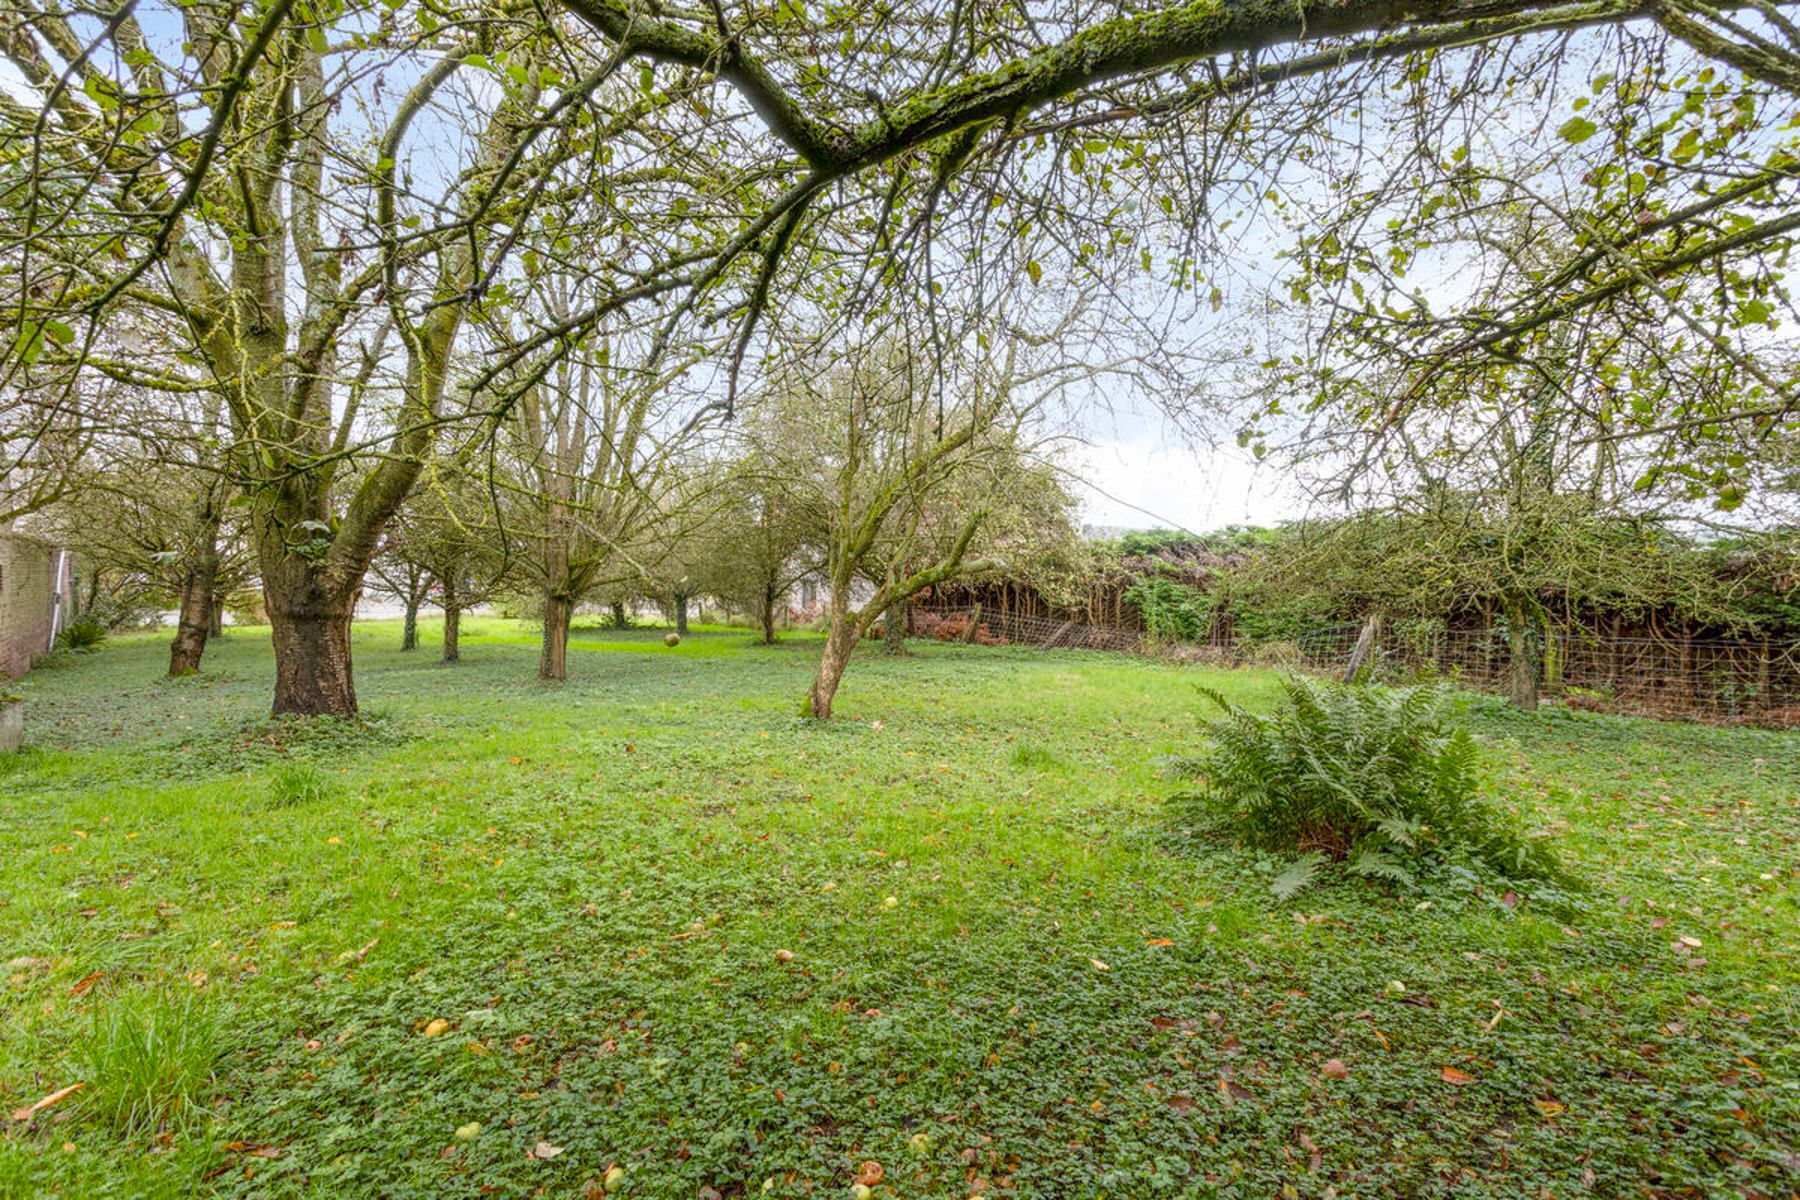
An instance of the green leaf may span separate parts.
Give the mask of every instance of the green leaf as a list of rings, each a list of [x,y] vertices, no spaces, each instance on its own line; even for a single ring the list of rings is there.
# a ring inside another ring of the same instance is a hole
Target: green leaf
[[[1572,118],[1559,129],[1558,133],[1565,141],[1576,144],[1586,141],[1598,131],[1598,126],[1593,122],[1585,118],[1577,116]]]
[[[1036,285],[1041,281],[1042,273],[1042,266],[1035,260],[1027,263],[1027,272],[1033,284]]]

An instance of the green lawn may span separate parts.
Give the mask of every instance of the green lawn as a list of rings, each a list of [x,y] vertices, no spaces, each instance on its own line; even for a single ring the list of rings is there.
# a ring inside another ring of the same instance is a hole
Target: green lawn
[[[271,665],[262,631],[237,631],[209,651],[203,677],[162,681],[163,641],[125,638],[27,679],[29,753],[0,767],[0,954],[5,960],[0,1100],[8,1114],[74,1082],[89,1086],[0,1137],[0,1196],[597,1196],[609,1166],[623,1168],[608,1194],[645,1197],[848,1195],[865,1160],[884,1167],[874,1196],[1788,1196],[1800,1188],[1800,905],[1800,737],[1557,712],[1512,717],[1484,704],[1473,718],[1495,769],[1494,797],[1545,828],[1590,888],[1574,911],[1338,883],[1280,905],[1267,891],[1275,862],[1170,830],[1159,758],[1197,750],[1200,681],[1250,703],[1272,695],[1273,676],[1171,667],[1118,656],[927,645],[905,660],[859,655],[828,726],[795,718],[818,644],[802,634],[765,649],[739,631],[701,632],[666,650],[659,631],[577,632],[566,686],[537,684],[534,631],[505,621],[467,622],[461,667],[397,651],[397,626],[361,626],[355,652],[369,729],[290,729],[265,723]],[[186,1114],[144,1116],[137,1094],[192,1097]]]

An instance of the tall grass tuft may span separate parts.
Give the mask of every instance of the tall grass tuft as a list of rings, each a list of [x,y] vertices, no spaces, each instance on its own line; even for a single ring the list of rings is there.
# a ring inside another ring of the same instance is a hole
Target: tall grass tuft
[[[292,807],[319,803],[329,798],[334,790],[334,782],[318,767],[304,762],[293,762],[280,765],[271,773],[269,783],[269,802],[272,807]]]
[[[1512,880],[1567,881],[1567,875],[1547,846],[1526,834],[1480,796],[1484,775],[1477,746],[1465,728],[1455,722],[1449,690],[1425,687],[1397,689],[1327,683],[1294,676],[1283,681],[1279,704],[1266,716],[1240,709],[1215,692],[1204,692],[1224,713],[1208,724],[1212,751],[1189,768],[1200,786],[1177,799],[1178,820],[1223,826],[1245,844],[1300,858],[1275,879],[1275,892],[1285,898],[1307,886],[1327,863],[1341,863],[1349,872],[1409,887],[1443,870],[1473,879],[1486,875]]]
[[[130,1138],[177,1128],[200,1115],[208,1102],[220,1049],[220,1028],[210,1008],[193,994],[146,991],[98,999],[91,1025],[76,1050],[87,1086],[81,1095],[82,1111]]]

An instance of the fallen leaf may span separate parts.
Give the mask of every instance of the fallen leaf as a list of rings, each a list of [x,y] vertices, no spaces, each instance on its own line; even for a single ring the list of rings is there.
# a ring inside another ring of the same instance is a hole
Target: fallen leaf
[[[541,1160],[553,1159],[563,1153],[563,1148],[551,1144],[541,1139],[530,1153],[529,1157]]]
[[[1547,1117],[1553,1117],[1565,1111],[1566,1106],[1556,1101],[1539,1099],[1534,1102],[1535,1106]]]
[[[371,940],[359,949],[355,951],[346,951],[340,954],[336,960],[340,963],[353,960],[358,961],[364,959],[367,955],[379,942],[379,937]]]
[[[1147,947],[1168,947],[1174,944],[1171,939],[1164,938],[1148,939],[1145,943]]]
[[[97,971],[88,975],[73,985],[70,991],[70,996],[78,996],[83,994],[94,986],[103,976],[105,972]]]
[[[279,1157],[280,1151],[278,1147],[271,1145],[263,1145],[242,1141],[233,1141],[226,1144],[221,1148],[227,1152],[268,1159],[274,1159]]]
[[[1441,1079],[1445,1082],[1457,1086],[1464,1086],[1475,1081],[1474,1077],[1456,1068],[1447,1066],[1441,1070]]]
[[[16,1110],[11,1114],[13,1120],[18,1122],[29,1121],[38,1113],[56,1105],[85,1087],[85,1082],[78,1082],[48,1094],[31,1105]]]
[[[1097,971],[1105,972],[1110,970],[1108,964],[1096,958],[1090,958],[1090,962],[1093,968]]]
[[[427,1023],[421,1031],[421,1035],[428,1038],[438,1036],[448,1031],[451,1026],[448,1020],[441,1018],[436,1018]]]
[[[470,1122],[456,1128],[454,1135],[458,1140],[471,1141],[479,1137],[483,1126],[478,1122]]]

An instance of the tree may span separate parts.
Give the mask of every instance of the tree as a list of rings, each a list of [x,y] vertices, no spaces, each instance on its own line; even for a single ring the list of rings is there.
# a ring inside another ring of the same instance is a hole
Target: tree
[[[434,602],[444,613],[442,662],[460,662],[460,615],[483,602],[510,576],[514,546],[504,539],[492,497],[475,474],[453,456],[435,455],[424,476],[388,529],[381,550],[371,564],[371,573],[384,591],[404,604],[402,650],[416,649],[418,610]]]
[[[1043,393],[1023,386],[1014,342],[998,363],[984,360],[965,375],[966,393],[952,399],[930,393],[924,357],[901,341],[884,339],[846,353],[824,372],[802,363],[748,415],[757,430],[758,453],[770,463],[788,501],[811,521],[821,542],[829,597],[827,641],[805,707],[810,716],[827,719],[854,646],[879,616],[929,586],[994,565],[969,554],[997,496],[1027,450],[1027,423],[1043,402]],[[854,584],[859,578],[876,582],[868,598],[857,605]]]
[[[623,617],[622,593],[640,586],[656,548],[657,528],[666,516],[662,502],[678,446],[694,427],[665,428],[664,415],[673,405],[681,364],[648,377],[614,358],[615,340],[595,338],[589,347],[562,355],[519,395],[505,429],[508,456],[529,512],[524,568],[534,577],[543,597],[543,635],[539,677],[546,680],[566,679],[568,631],[575,608],[587,597],[603,589],[614,591],[615,617]],[[579,294],[567,278],[540,279],[541,295],[566,310]],[[629,344],[629,334],[619,333],[618,343]]]
[[[798,580],[818,569],[822,529],[814,508],[792,488],[793,478],[783,470],[781,453],[764,452],[759,432],[780,446],[779,416],[753,420],[734,440],[734,453],[715,484],[712,516],[696,533],[685,552],[692,556],[694,590],[720,598],[733,608],[756,617],[764,644],[775,643],[777,616]]]
[[[134,368],[140,377],[216,388],[230,410],[232,470],[246,492],[277,649],[277,711],[354,712],[347,629],[356,588],[434,439],[452,359],[469,320],[498,329],[528,251],[543,261],[579,256],[586,284],[580,307],[536,314],[484,360],[470,392],[502,419],[561,355],[590,353],[593,335],[654,310],[637,369],[655,378],[666,354],[704,331],[723,368],[716,408],[729,413],[785,305],[796,301],[839,332],[906,306],[980,306],[989,277],[1101,283],[1119,323],[1166,334],[1221,291],[1207,275],[1244,256],[1225,233],[1241,209],[1314,195],[1358,203],[1348,174],[1297,182],[1289,173],[1341,146],[1387,161],[1429,157],[1454,118],[1480,117],[1470,73],[1525,81],[1508,102],[1568,98],[1548,85],[1582,61],[1572,31],[1606,26],[1620,113],[1604,122],[1610,149],[1655,159],[1656,174],[1594,162],[1592,204],[1544,197],[1580,230],[1577,247],[1546,279],[1514,280],[1505,306],[1423,326],[1405,291],[1364,277],[1417,258],[1443,205],[1476,214],[1491,198],[1441,164],[1399,182],[1306,245],[1316,294],[1425,332],[1417,362],[1426,377],[1622,298],[1649,299],[1713,355],[1698,403],[1676,388],[1645,388],[1646,410],[1618,431],[1679,448],[1723,424],[1763,431],[1794,416],[1793,386],[1764,363],[1756,340],[1784,302],[1773,273],[1792,235],[1792,152],[1764,114],[1741,136],[1732,109],[1776,114],[1800,88],[1800,38],[1778,8],[1750,17],[1693,3],[1596,3],[1349,0],[1278,5],[1201,0],[1125,12],[1060,4],[1038,9],[745,6],[687,10],[626,0],[564,0],[558,9],[482,8],[454,21],[413,0],[321,17],[310,4],[184,6],[182,50],[161,58],[131,9],[98,23],[23,0],[6,13],[0,48],[35,95],[0,99],[10,150],[0,161],[0,275],[15,336],[0,368],[6,398],[28,369],[92,366],[100,330],[122,310],[153,309],[185,331],[176,355]],[[402,360],[378,431],[336,404],[341,362],[359,339],[373,346],[375,309],[386,309]],[[579,194],[595,206],[582,248],[528,218],[541,202]],[[1654,208],[1622,202],[1683,174],[1717,143],[1731,166]],[[1733,329],[1720,332],[1681,302],[1713,263]],[[1567,145],[1599,145],[1601,122],[1583,114],[1545,123]],[[1379,227],[1398,205],[1397,260],[1346,234]],[[1728,64],[1732,77],[1685,80],[1663,58]],[[1382,432],[1407,423],[1413,394],[1406,386],[1373,419]],[[332,489],[345,460],[380,459],[349,496]],[[1734,448],[1669,464],[1729,477]],[[1373,145],[1352,126],[1371,111],[1396,134]],[[409,82],[397,104],[382,95],[388,69]],[[1643,108],[1645,74],[1668,103]],[[408,154],[421,139],[439,152],[430,164]],[[83,411],[48,396],[35,412]],[[1342,365],[1315,353],[1319,379]]]
[[[22,320],[8,371],[36,362],[127,375],[149,385],[214,388],[228,416],[227,465],[244,494],[276,651],[275,713],[355,714],[349,636],[353,605],[384,528],[411,489],[433,440],[459,334],[509,247],[502,224],[517,217],[517,188],[534,181],[533,164],[519,162],[541,94],[544,30],[486,23],[432,51],[396,106],[379,99],[386,75],[357,60],[370,36],[348,12],[339,25],[313,19],[308,8],[280,2],[267,6],[182,8],[183,50],[164,60],[129,9],[107,22],[92,47],[59,11],[36,11],[8,29],[2,50],[40,97],[40,108],[0,103],[0,119],[31,148],[28,168],[13,159],[5,241],[29,251],[7,302]],[[94,340],[103,324],[128,308],[162,313],[173,344],[146,362],[108,361]],[[416,173],[404,163],[415,124],[435,129],[440,149],[460,113],[471,117],[473,158],[461,172],[440,157]],[[375,41],[436,44],[437,17],[422,9],[383,22]],[[362,406],[390,333],[400,345],[394,405]],[[364,359],[341,406],[333,400],[340,367],[360,328]],[[347,496],[336,491],[345,462],[363,452],[380,456]],[[479,70],[491,100],[455,94],[454,82]],[[520,70],[486,72],[496,55]]]

